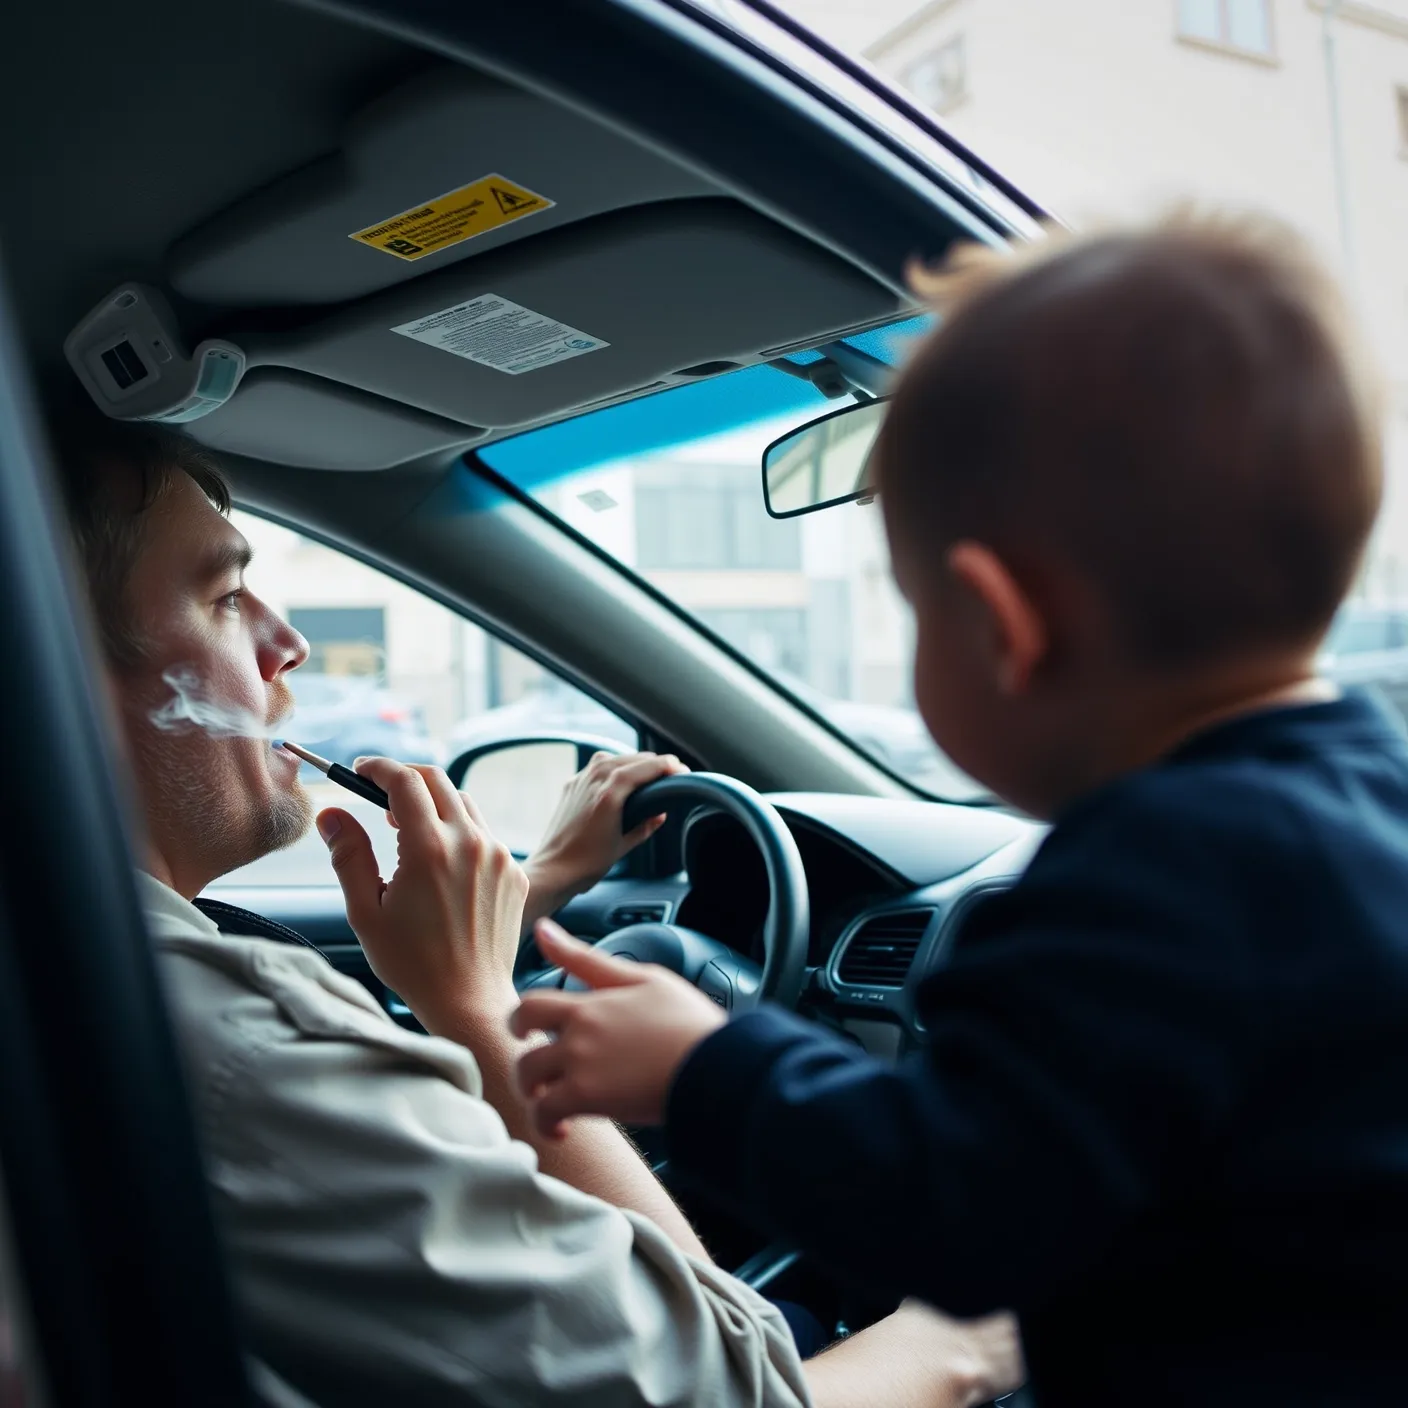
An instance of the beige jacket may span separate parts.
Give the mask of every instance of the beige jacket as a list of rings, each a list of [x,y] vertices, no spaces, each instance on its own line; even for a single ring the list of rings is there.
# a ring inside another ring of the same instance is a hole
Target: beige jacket
[[[358,983],[336,972],[314,952],[264,939],[223,936],[200,911],[148,874],[140,883],[188,1072],[216,1213],[229,1247],[253,1353],[318,1407],[414,1408],[418,1405],[796,1405],[808,1399],[787,1325],[766,1301],[719,1270],[685,1256],[647,1219],[615,1208],[538,1172],[532,1149],[510,1139],[497,1113],[483,1100],[476,1062],[462,1046],[398,1028]]]

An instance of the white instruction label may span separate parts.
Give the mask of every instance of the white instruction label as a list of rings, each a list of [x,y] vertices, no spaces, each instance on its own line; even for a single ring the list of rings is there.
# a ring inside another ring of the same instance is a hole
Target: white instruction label
[[[395,327],[391,331],[486,366],[515,375],[558,363],[611,345],[602,340],[497,295],[487,294]]]

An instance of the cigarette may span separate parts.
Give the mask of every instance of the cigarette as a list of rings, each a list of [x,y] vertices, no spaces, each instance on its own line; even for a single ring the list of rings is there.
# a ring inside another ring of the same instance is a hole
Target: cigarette
[[[281,747],[324,774],[333,782],[384,810],[390,811],[389,799],[385,791],[351,769],[323,758],[287,740],[278,740],[274,746]]]

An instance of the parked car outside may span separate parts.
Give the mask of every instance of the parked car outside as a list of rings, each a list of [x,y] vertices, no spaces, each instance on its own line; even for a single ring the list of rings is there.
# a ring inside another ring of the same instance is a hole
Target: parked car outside
[[[786,670],[774,669],[770,673],[785,688],[827,720],[859,748],[913,784],[942,797],[970,799],[983,794],[981,788],[952,765],[935,746],[916,711],[906,708],[845,700],[826,695]],[[548,735],[558,732],[593,734],[618,741],[625,747],[637,747],[637,731],[599,701],[552,675],[545,675],[540,683],[516,701],[486,711],[456,726],[446,740],[451,759],[471,748],[509,738]]]
[[[519,699],[472,716],[453,727],[445,740],[451,760],[472,748],[502,740],[563,733],[594,735],[620,742],[625,749],[638,747],[637,730],[600,702],[555,675],[547,672]]]

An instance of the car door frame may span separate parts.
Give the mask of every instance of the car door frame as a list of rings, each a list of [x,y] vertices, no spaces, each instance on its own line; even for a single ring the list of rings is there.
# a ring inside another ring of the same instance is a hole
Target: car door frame
[[[234,1405],[249,1401],[240,1344],[179,1063],[136,890],[129,809],[114,779],[122,776],[93,683],[101,677],[81,590],[75,584],[7,293],[0,287],[0,592],[0,646],[12,686],[0,695],[0,714],[12,743],[6,768],[11,823],[0,856],[0,1149],[14,1270],[26,1304],[37,1378],[52,1404]]]

